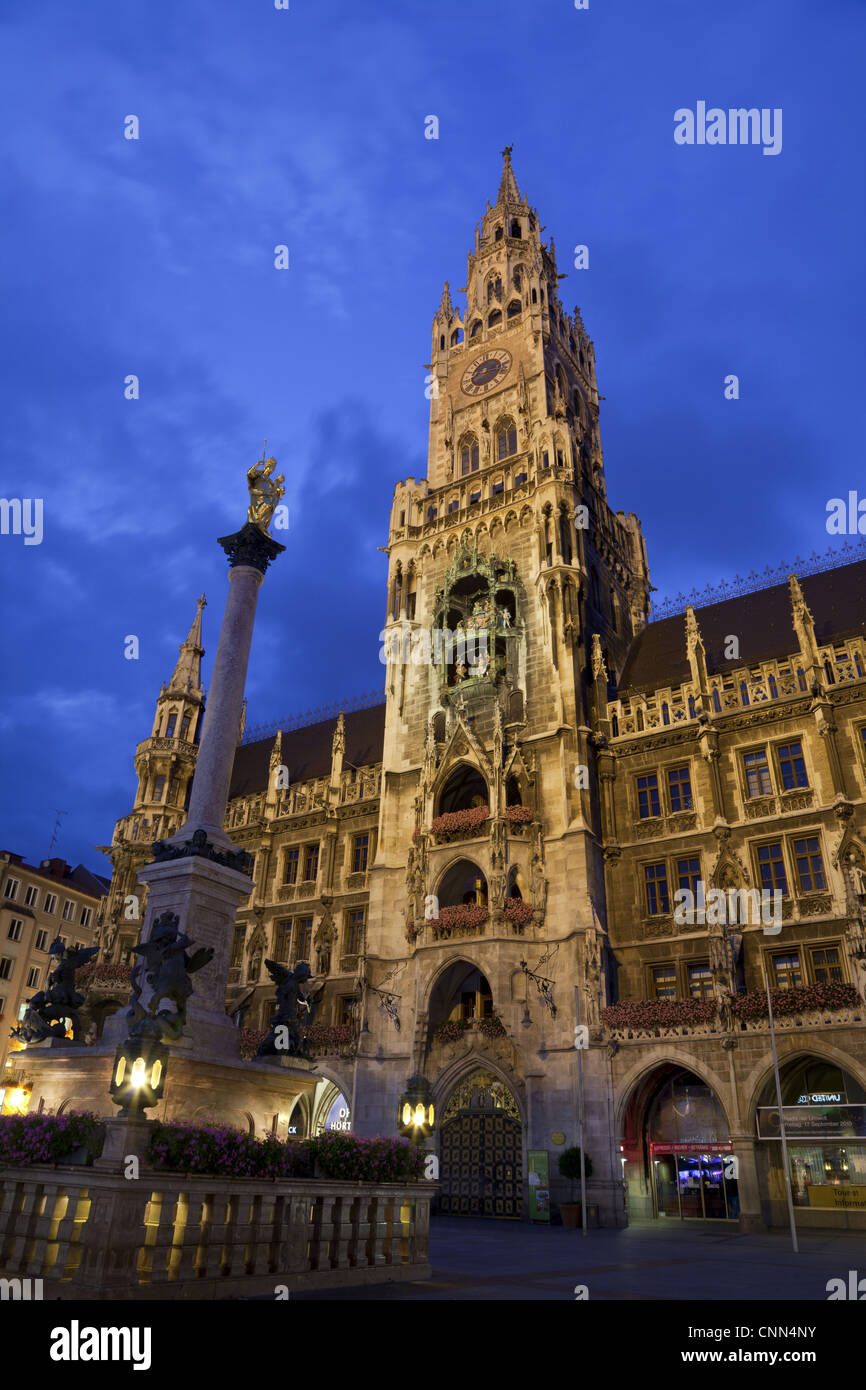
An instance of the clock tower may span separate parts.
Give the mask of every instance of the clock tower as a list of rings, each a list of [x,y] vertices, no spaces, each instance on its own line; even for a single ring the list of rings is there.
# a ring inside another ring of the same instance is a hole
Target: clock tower
[[[632,636],[646,622],[650,588],[640,524],[634,515],[611,511],[606,498],[594,349],[578,310],[563,309],[553,237],[544,243],[538,213],[520,193],[506,147],[497,197],[477,225],[460,309],[446,284],[433,323],[428,477],[397,484],[390,523],[388,603],[383,651],[386,668],[386,714],[378,853],[371,872],[367,999],[388,1000],[388,1009],[368,1011],[370,1071],[359,1058],[359,1096],[368,1133],[378,1105],[384,1126],[409,1078],[426,1083],[438,1114],[443,1210],[458,1211],[472,1098],[485,1092],[493,1131],[511,1155],[499,1158],[522,1185],[526,1148],[549,1148],[549,1131],[562,1132],[574,1144],[575,1022],[598,1032],[608,969],[593,713],[606,717],[607,682],[620,674]],[[587,1092],[587,1148],[592,1150],[599,1197],[615,1222],[619,1172],[610,1134],[605,1055],[590,1046],[582,1056]],[[525,1198],[522,1188],[501,1198],[510,1207]]]

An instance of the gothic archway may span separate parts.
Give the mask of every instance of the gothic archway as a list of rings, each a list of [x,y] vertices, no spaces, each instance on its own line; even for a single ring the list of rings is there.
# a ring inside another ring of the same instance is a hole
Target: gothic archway
[[[496,1073],[477,1067],[458,1082],[443,1106],[440,1128],[440,1188],[438,1207],[441,1214],[478,1216],[505,1219],[520,1219],[523,1207],[523,1154],[521,1117],[516,1098],[508,1085]]]

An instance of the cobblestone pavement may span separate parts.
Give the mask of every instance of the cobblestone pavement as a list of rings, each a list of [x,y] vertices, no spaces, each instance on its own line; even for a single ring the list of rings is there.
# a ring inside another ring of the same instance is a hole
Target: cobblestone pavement
[[[740,1302],[772,1299],[826,1301],[828,1278],[845,1277],[852,1268],[866,1277],[866,1234],[814,1232],[799,1234],[800,1254],[794,1255],[787,1231],[745,1236],[712,1223],[636,1224],[621,1230],[591,1230],[585,1235],[559,1227],[544,1228],[517,1222],[435,1217],[431,1223],[432,1280],[292,1294],[292,1300],[575,1300],[575,1285],[587,1285],[590,1300],[668,1300],[691,1299]]]

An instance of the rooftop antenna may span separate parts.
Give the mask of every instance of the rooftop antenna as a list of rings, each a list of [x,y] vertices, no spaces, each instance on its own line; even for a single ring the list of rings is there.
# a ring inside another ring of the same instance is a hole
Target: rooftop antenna
[[[68,812],[55,809],[56,818],[52,835],[48,848],[49,852],[49,857],[55,844],[60,823],[61,817],[69,813]]]

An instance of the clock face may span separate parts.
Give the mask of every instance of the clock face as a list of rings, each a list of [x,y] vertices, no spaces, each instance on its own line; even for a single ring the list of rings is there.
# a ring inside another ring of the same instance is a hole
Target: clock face
[[[488,352],[474,361],[464,372],[461,382],[461,389],[465,395],[478,395],[488,390],[509,371],[512,359],[510,353],[501,349]]]

